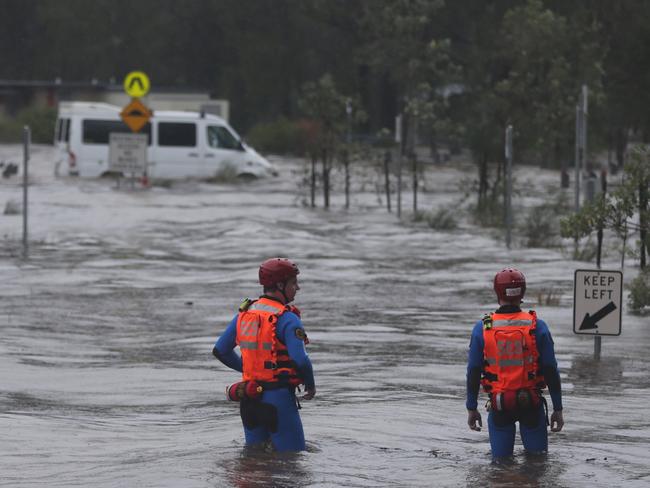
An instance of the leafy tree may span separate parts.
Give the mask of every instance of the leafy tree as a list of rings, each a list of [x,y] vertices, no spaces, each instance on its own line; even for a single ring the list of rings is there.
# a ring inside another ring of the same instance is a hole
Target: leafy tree
[[[646,257],[650,249],[650,208],[649,204],[650,180],[650,149],[646,146],[637,146],[631,150],[629,160],[624,167],[624,175],[623,184],[612,193],[602,194],[593,202],[582,207],[581,211],[561,220],[562,236],[577,239],[585,237],[600,229],[612,229],[625,243],[630,232],[639,233],[639,253],[640,265],[643,270],[646,266]]]
[[[434,20],[445,3],[441,0],[399,0],[379,3],[367,2],[361,24],[365,34],[366,44],[361,51],[371,65],[376,71],[386,73],[396,88],[397,108],[405,117],[402,138],[403,144],[402,153],[408,152],[413,167],[413,200],[414,212],[417,212],[417,184],[418,164],[413,150],[419,123],[426,120],[429,124],[428,131],[432,130],[433,109],[438,101],[436,90],[449,80],[448,42],[441,37]],[[401,212],[401,165],[398,176],[398,216]],[[438,110],[436,115],[441,116],[443,111]]]
[[[354,121],[361,121],[365,115],[358,107],[358,101],[342,94],[338,91],[331,75],[327,74],[315,82],[308,82],[303,86],[302,95],[299,104],[304,114],[314,120],[318,125],[319,130],[314,141],[315,147],[313,151],[320,158],[322,165],[322,174],[324,198],[324,206],[328,209],[330,202],[330,173],[335,155],[340,150],[345,132],[348,128],[348,116],[346,109],[349,105],[351,109],[351,115]],[[315,182],[314,166],[312,172],[312,193]]]

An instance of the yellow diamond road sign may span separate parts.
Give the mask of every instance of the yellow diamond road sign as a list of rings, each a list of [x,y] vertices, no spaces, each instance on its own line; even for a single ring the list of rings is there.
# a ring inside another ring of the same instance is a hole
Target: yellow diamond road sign
[[[133,132],[137,132],[143,128],[151,117],[153,113],[137,98],[131,101],[122,111],[120,115],[122,119],[129,127]]]
[[[134,98],[138,98],[147,94],[150,88],[150,82],[148,77],[145,73],[138,71],[132,71],[124,78],[124,89],[128,95]]]

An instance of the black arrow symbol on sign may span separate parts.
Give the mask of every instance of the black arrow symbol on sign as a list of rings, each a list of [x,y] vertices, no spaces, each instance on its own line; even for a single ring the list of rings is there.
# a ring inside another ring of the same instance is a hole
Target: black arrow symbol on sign
[[[581,330],[594,329],[598,327],[597,322],[602,319],[610,313],[617,309],[615,303],[611,301],[601,309],[592,315],[586,313],[584,318],[579,328]]]
[[[135,83],[138,83],[141,91],[144,91],[144,86],[142,80],[138,77],[134,77],[129,84],[129,89],[130,91],[133,87]]]

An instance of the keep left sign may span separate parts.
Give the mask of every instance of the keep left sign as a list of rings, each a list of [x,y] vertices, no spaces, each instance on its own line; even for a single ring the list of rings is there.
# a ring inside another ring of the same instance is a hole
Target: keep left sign
[[[621,271],[595,270],[576,270],[574,282],[574,312],[573,329],[575,334],[596,335],[621,335],[623,275]]]

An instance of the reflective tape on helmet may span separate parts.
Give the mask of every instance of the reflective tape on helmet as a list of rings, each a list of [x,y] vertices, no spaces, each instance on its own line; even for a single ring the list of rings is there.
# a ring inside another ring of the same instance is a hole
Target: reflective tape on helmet
[[[511,297],[516,297],[522,295],[522,289],[521,287],[518,287],[514,288],[505,288],[506,296]]]

